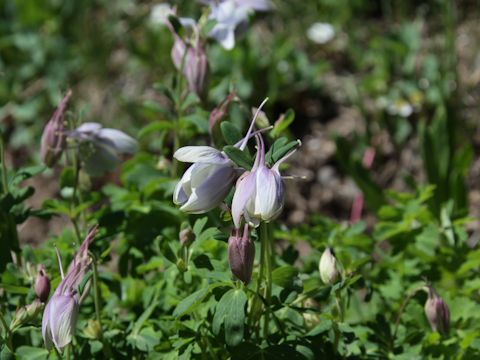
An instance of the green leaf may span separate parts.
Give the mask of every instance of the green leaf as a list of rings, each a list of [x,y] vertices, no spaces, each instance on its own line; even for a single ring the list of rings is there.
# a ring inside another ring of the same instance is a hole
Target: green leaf
[[[233,145],[235,144],[242,139],[242,136],[240,132],[236,126],[230,122],[226,121],[225,121],[220,124],[223,137],[224,137],[225,142],[229,145]]]
[[[237,346],[243,339],[244,333],[245,311],[245,306],[247,301],[247,297],[243,290],[239,289],[231,289],[223,295],[220,301],[218,302],[212,324],[212,330],[215,334],[219,334],[222,323],[224,324],[225,332],[225,340],[228,346]]]
[[[246,152],[239,149],[233,146],[229,145],[228,145],[223,148],[223,150],[231,160],[237,164],[239,166],[249,170],[252,166],[253,162],[253,160]]]
[[[295,114],[293,110],[294,109],[288,109],[286,113],[282,115],[280,119],[275,122],[274,127],[272,130],[271,134],[274,138],[278,136],[283,132],[288,129],[288,128],[295,118]]]
[[[194,310],[206,297],[209,293],[210,289],[208,288],[202,288],[187,297],[180,302],[175,309],[172,316],[180,317]]]
[[[22,360],[40,360],[47,359],[49,354],[49,351],[43,348],[39,348],[28,346],[21,346],[16,350],[17,359]]]
[[[27,287],[18,286],[14,285],[0,283],[0,288],[4,289],[7,293],[16,294],[28,294],[30,289]]]
[[[291,287],[294,281],[296,276],[298,275],[298,271],[295,267],[291,266],[281,266],[283,267],[276,268],[272,273],[272,279],[273,283],[283,288],[286,288]]]
[[[152,327],[148,327],[143,329],[137,334],[132,334],[127,337],[128,341],[137,348],[142,351],[148,352],[153,350],[155,346],[159,344],[161,332],[156,332]]]

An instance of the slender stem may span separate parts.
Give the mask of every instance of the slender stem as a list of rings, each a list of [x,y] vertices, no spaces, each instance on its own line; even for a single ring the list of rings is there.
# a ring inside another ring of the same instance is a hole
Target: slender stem
[[[260,224],[261,245],[264,249],[263,253],[264,257],[263,260],[265,264],[266,271],[265,276],[265,294],[266,304],[264,322],[263,334],[264,338],[268,338],[269,329],[270,313],[271,292],[272,288],[272,263],[271,259],[272,255],[271,243],[269,233],[269,225],[265,223]]]
[[[53,347],[56,354],[57,358],[61,360],[62,358],[62,356],[56,347],[55,346]]]
[[[343,322],[344,320],[344,311],[343,300],[340,292],[336,292],[335,295],[336,304],[338,311],[340,321]]]
[[[72,343],[69,343],[66,349],[66,356],[67,360],[70,360],[71,358]]]
[[[93,253],[89,253],[92,259],[93,279],[94,295],[94,302],[96,317],[96,319],[99,325],[100,329],[100,336],[103,336],[102,326],[101,323],[100,302],[100,296],[98,280],[98,272],[96,260],[97,260]]]
[[[175,108],[176,116],[174,120],[174,124],[173,135],[174,139],[173,150],[173,154],[177,151],[180,146],[179,125],[180,120],[182,116],[182,101],[183,79],[183,71],[185,66],[186,56],[189,48],[187,44],[185,44],[185,51],[182,57],[181,65],[177,72],[176,91]],[[178,168],[178,160],[173,157],[172,166],[172,176],[175,177],[177,176]]]
[[[2,186],[4,194],[9,193],[8,184],[7,168],[5,158],[6,160],[5,151],[5,147],[4,140],[2,134],[0,134],[0,158],[2,169]]]

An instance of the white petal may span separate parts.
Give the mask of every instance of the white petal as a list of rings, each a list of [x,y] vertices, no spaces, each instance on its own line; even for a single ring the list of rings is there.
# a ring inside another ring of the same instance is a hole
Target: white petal
[[[53,344],[52,334],[49,321],[50,321],[51,304],[53,297],[52,298],[47,304],[44,311],[42,319],[42,335],[44,340],[45,346],[49,351],[52,348]]]
[[[232,217],[234,224],[237,229],[240,228],[241,222],[241,217],[243,214],[248,222],[249,218],[245,210],[255,197],[256,186],[256,178],[255,173],[245,173],[237,182],[236,189],[233,197],[232,204]]]
[[[62,295],[55,298],[51,308],[49,316],[50,320],[50,326],[55,347],[59,350],[63,349],[67,345],[71,342],[75,329],[79,306],[74,296],[68,295]]]
[[[207,146],[186,146],[179,149],[175,152],[174,156],[178,161],[193,163],[197,162],[213,164],[223,163],[227,162],[227,158],[218,150],[214,148]]]
[[[280,176],[275,172],[262,165],[257,172],[256,183],[257,193],[256,191],[254,212],[255,216],[261,218],[262,220],[269,221],[279,215],[283,207],[283,184]]]
[[[192,192],[191,187],[191,177],[192,171],[194,171],[198,164],[194,164],[188,168],[180,180],[177,184],[174,191],[173,198],[173,202],[177,205],[182,205],[186,203],[188,199]]]
[[[94,176],[99,176],[107,172],[111,171],[118,165],[120,161],[117,156],[115,151],[113,148],[106,145],[94,145],[95,149],[84,161],[85,165],[85,169],[89,175]]]
[[[98,131],[97,135],[99,139],[106,140],[112,144],[117,151],[123,153],[132,154],[136,152],[138,148],[138,144],[137,141],[128,135],[121,131],[116,129],[105,128]]]
[[[93,133],[101,129],[102,127],[103,126],[99,123],[93,122],[87,122],[82,124],[74,131],[79,132]]]
[[[231,50],[234,48],[235,44],[235,40],[234,27],[227,26],[223,26],[219,24],[217,24],[212,30],[209,35],[213,38],[217,40],[226,50]]]
[[[207,165],[207,167],[201,167],[198,172],[193,172],[191,184],[192,186],[192,193],[187,202],[179,209],[189,213],[204,213],[218,206],[228,194],[236,177],[236,172],[231,166],[219,165],[195,164],[198,165]]]

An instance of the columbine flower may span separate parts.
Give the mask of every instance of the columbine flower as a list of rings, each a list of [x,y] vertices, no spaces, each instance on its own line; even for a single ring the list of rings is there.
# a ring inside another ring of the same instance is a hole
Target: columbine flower
[[[319,264],[319,268],[320,276],[323,282],[328,285],[333,285],[338,281],[340,277],[340,273],[337,265],[337,261],[331,249],[327,247],[323,253],[320,260]]]
[[[204,213],[218,206],[228,194],[238,174],[235,164],[222,152],[211,147],[205,146],[189,146],[178,149],[173,156],[179,161],[195,163],[188,168],[175,188],[173,200],[175,204],[181,205],[180,210],[190,213]]]
[[[243,234],[240,233],[240,229],[235,229],[233,230],[228,242],[228,246],[229,262],[232,273],[239,279],[246,284],[250,282],[252,274],[255,254],[255,247],[250,238],[248,224],[245,224]]]
[[[281,213],[284,203],[284,183],[279,171],[279,165],[296,151],[296,148],[287,154],[273,165],[270,170],[265,163],[265,149],[263,140],[261,135],[256,135],[257,145],[257,153],[255,161],[251,171],[247,171],[238,179],[235,192],[232,203],[232,217],[236,228],[240,228],[242,215],[246,221],[254,226],[258,226],[261,221],[270,221],[274,219]]]
[[[42,133],[40,154],[43,162],[49,167],[54,166],[61,156],[65,146],[65,138],[64,113],[68,102],[72,94],[73,93],[69,90],[61,102],[51,118],[46,125]]]
[[[83,124],[68,135],[77,140],[82,145],[87,145],[87,151],[81,151],[81,155],[85,164],[85,170],[91,175],[95,176],[114,169],[120,161],[119,154],[132,154],[136,152],[138,147],[137,141],[128,135],[119,130],[107,128],[102,128],[101,124],[92,122],[88,122]]]
[[[47,275],[43,266],[42,264],[39,268],[38,274],[35,283],[35,292],[37,296],[41,302],[46,302],[48,298],[50,291],[50,281]]]
[[[173,156],[179,161],[193,163],[187,170],[177,184],[174,191],[173,198],[173,202],[178,205],[181,205],[180,210],[189,213],[204,213],[218,206],[228,194],[238,176],[243,170],[236,167],[236,165],[229,159],[225,153],[208,146],[188,146],[178,149]],[[249,129],[245,138],[235,145],[242,150],[246,147],[247,142],[250,137],[263,130],[252,133],[253,126],[258,115],[258,110],[250,125]],[[259,109],[259,111],[267,100],[265,99]]]
[[[237,26],[247,21],[249,13],[253,11],[266,11],[271,7],[269,1],[263,0],[225,0],[221,1],[209,0],[203,2],[210,5],[211,9],[210,19],[215,19],[216,23],[209,35],[209,36],[217,40],[225,49],[230,50],[235,46],[235,30]]]
[[[87,272],[90,266],[91,261],[88,255],[88,249],[97,231],[97,227],[94,227],[89,233],[74,258],[70,265],[66,276],[64,276],[59,254],[59,262],[62,278],[62,280],[45,308],[42,321],[42,335],[47,349],[51,349],[53,345],[60,351],[71,342],[75,329],[79,307],[81,302],[77,292],[77,288]]]
[[[443,335],[447,335],[449,330],[450,318],[449,308],[443,299],[442,299],[431,285],[428,285],[428,296],[427,300],[425,304],[425,313],[433,331],[437,331]]]
[[[200,96],[202,95],[205,89],[205,84],[208,73],[208,61],[203,41],[201,39],[197,39],[194,43],[186,43],[179,36],[175,34],[175,39],[171,54],[172,60],[176,68],[182,71],[187,80],[189,90]]]
[[[312,41],[318,44],[324,44],[332,40],[335,35],[335,30],[332,25],[328,23],[317,22],[312,24],[307,31],[307,37]]]

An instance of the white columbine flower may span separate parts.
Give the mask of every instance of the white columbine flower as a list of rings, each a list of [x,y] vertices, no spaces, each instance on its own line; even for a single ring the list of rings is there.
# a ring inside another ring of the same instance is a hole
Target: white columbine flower
[[[261,135],[256,135],[257,145],[257,153],[254,165],[251,170],[244,173],[237,182],[234,196],[232,202],[232,216],[236,229],[240,228],[242,215],[246,221],[254,226],[258,226],[261,221],[270,221],[274,219],[281,213],[284,203],[284,183],[279,171],[279,165],[296,151],[296,149],[291,151],[273,165],[272,168],[268,168],[265,162],[265,149],[263,140]]]
[[[137,141],[128,135],[119,130],[108,128],[102,128],[101,124],[93,122],[88,122],[83,124],[68,135],[81,143],[91,147],[86,152],[82,159],[85,164],[85,169],[89,174],[94,176],[103,174],[105,172],[113,170],[117,166],[120,161],[119,154],[132,154],[136,152],[138,147]]]
[[[180,210],[190,213],[204,213],[218,206],[228,194],[234,182],[238,175],[238,170],[235,169],[235,164],[222,152],[209,146],[188,146],[178,149],[173,156],[180,161],[193,163],[184,174],[176,186],[173,199],[174,203],[181,206]]]
[[[319,268],[320,276],[323,282],[328,285],[332,285],[336,283],[340,278],[340,274],[337,263],[337,260],[333,253],[331,249],[327,247],[323,253],[319,262]]]
[[[332,25],[328,23],[317,22],[312,24],[307,31],[307,37],[312,41],[318,44],[324,44],[332,40],[335,35],[335,30]]]
[[[225,0],[221,1],[210,0],[202,2],[209,4],[211,8],[210,18],[215,20],[216,24],[209,34],[212,38],[216,39],[225,49],[230,50],[235,46],[235,30],[240,23],[245,23],[248,19],[249,14],[254,11],[266,11],[271,7],[269,1],[263,0]]]

